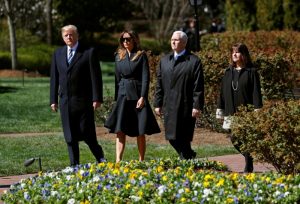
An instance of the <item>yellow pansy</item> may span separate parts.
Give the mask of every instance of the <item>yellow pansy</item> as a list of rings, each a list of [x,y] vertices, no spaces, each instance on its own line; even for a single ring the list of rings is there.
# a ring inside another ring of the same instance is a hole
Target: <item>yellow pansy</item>
[[[204,178],[205,181],[212,180],[216,177],[214,175],[206,174]]]
[[[168,178],[165,174],[162,178],[163,181],[167,181],[168,179]]]
[[[225,181],[222,177],[216,185],[217,187],[222,186],[224,185],[224,181]]]
[[[255,178],[255,174],[254,173],[250,173],[246,175],[246,179],[249,181],[253,182]]]
[[[208,187],[210,183],[206,181],[204,183],[203,181],[203,186],[206,187]]]
[[[110,162],[108,162],[107,165],[108,169],[110,169],[114,168],[114,163]]]
[[[226,203],[233,203],[234,201],[234,199],[232,198],[227,198],[226,201]]]
[[[138,191],[138,195],[139,197],[143,197],[143,192],[142,191]]]
[[[132,185],[128,183],[125,185],[125,189],[127,189],[128,190],[131,186]]]
[[[156,170],[158,173],[159,173],[163,171],[163,167],[162,166],[158,166]]]
[[[128,173],[129,172],[129,168],[127,167],[125,167],[123,171],[124,173]]]
[[[103,162],[99,163],[98,162],[98,167],[105,167],[106,164]]]
[[[137,176],[138,175],[134,172],[132,172],[129,176],[130,179],[135,179]]]

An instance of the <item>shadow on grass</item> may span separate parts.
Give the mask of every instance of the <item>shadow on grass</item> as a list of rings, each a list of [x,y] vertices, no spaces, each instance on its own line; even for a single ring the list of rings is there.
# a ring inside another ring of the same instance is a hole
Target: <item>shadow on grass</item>
[[[6,87],[0,86],[0,94],[6,93],[10,93],[15,92],[20,88],[12,87]]]

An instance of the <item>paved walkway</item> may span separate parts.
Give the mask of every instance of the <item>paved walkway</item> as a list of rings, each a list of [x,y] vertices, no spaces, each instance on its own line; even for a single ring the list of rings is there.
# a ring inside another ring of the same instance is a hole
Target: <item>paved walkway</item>
[[[239,154],[234,154],[236,155],[230,155],[214,157],[210,157],[209,160],[213,160],[222,162],[223,163],[228,166],[230,171],[235,172],[239,172],[239,173],[243,172],[244,166],[244,158],[243,156]],[[17,183],[22,179],[23,179],[37,175],[35,174],[28,174],[26,175],[8,176],[4,177],[0,177],[0,198],[4,191],[5,190],[9,189],[9,186],[15,183]],[[274,167],[268,164],[256,163],[254,165],[254,172],[258,172],[275,171]]]

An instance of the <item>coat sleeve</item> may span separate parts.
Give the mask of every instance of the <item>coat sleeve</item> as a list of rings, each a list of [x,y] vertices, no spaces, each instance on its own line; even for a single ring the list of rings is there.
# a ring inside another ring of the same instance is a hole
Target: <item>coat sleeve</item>
[[[57,68],[56,56],[56,52],[55,52],[52,57],[51,67],[50,80],[50,105],[53,104],[57,104],[58,102],[58,98],[59,80],[59,76]]]
[[[224,91],[223,93],[224,81],[224,76],[221,81],[220,90],[220,92],[217,103],[217,108],[220,109],[224,110],[225,108]]]
[[[164,92],[162,84],[162,72],[161,68],[162,66],[162,62],[160,62],[159,68],[157,70],[157,78],[155,94],[154,105],[154,107],[162,107],[163,105]]]
[[[90,71],[92,84],[92,88],[93,98],[92,98],[94,102],[97,101],[102,103],[103,101],[103,89],[102,74],[101,70],[100,63],[93,48],[91,48],[90,51],[89,59],[90,63]]]
[[[141,97],[144,97],[146,100],[148,96],[149,85],[150,79],[148,59],[146,54],[144,53],[142,56],[142,84],[141,93]]]
[[[257,109],[258,109],[262,107],[263,106],[262,101],[261,89],[260,80],[258,73],[255,69],[252,74],[253,78],[252,76],[252,81],[253,89],[252,87],[253,92],[252,94],[253,100],[253,104],[256,110]]]
[[[193,108],[204,111],[203,110],[204,104],[204,80],[202,64],[200,60],[199,58],[195,64],[195,70],[194,77],[195,75],[194,82],[193,99]]]

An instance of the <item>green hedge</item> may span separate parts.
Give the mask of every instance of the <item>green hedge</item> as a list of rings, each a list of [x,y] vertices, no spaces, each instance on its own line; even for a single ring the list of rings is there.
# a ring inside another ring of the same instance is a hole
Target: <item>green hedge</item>
[[[22,70],[25,69],[28,71],[35,71],[41,73],[39,74],[49,75],[50,66],[52,57],[52,55],[56,47],[55,46],[51,46],[44,44],[37,44],[39,45],[34,45],[21,48],[18,48],[18,69]],[[5,51],[7,52],[0,52],[0,69],[10,69],[11,67],[11,57],[10,52]]]
[[[278,101],[274,102],[270,101],[266,102],[263,108],[257,111],[248,112],[246,107],[243,108],[234,116],[232,128],[232,132],[235,136],[237,142],[241,141],[243,145],[241,149],[243,151],[250,152],[252,156],[260,161],[266,162],[271,164],[281,173],[289,174],[294,173],[300,173],[300,100],[296,101],[290,101],[286,102]]]

